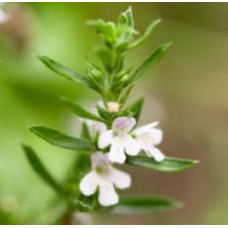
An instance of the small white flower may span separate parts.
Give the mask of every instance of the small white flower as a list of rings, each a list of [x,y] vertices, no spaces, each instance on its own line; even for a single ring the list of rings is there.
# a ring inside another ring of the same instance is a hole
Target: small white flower
[[[155,146],[161,143],[163,135],[161,130],[154,128],[158,126],[158,122],[155,122],[141,127],[140,127],[133,132],[134,136],[135,134],[136,139],[140,145],[141,148],[146,152],[147,156],[152,157],[157,161],[159,162],[165,159],[165,155],[157,148]]]
[[[91,159],[92,167],[92,171],[87,174],[81,181],[79,186],[80,190],[83,195],[88,196],[93,195],[96,191],[98,187],[99,193],[98,199],[100,204],[104,206],[110,206],[119,203],[119,197],[116,192],[114,187],[121,189],[128,188],[131,184],[131,180],[130,175],[124,172],[118,170],[112,167],[107,158],[102,152],[97,152],[91,155]]]
[[[119,117],[114,120],[114,121],[112,125],[112,129],[101,133],[99,138],[98,143],[99,148],[103,149],[109,145],[111,145],[110,151],[108,154],[108,159],[112,162],[120,163],[121,164],[125,162],[126,158],[126,157],[125,153],[132,156],[136,156],[140,151],[140,145],[129,133],[132,129],[136,123],[136,120],[132,117]]]

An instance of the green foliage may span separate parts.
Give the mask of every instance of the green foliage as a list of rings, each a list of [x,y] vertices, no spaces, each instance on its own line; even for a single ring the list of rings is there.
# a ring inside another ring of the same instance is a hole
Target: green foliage
[[[134,157],[128,157],[126,163],[132,165],[141,167],[149,169],[156,171],[163,172],[180,172],[190,168],[198,163],[198,161],[194,160],[185,159],[175,158],[166,157],[163,161],[159,162],[156,162],[153,158],[142,156],[136,156]]]
[[[62,193],[62,190],[60,186],[49,173],[44,166],[39,158],[36,154],[34,150],[30,147],[26,145],[22,145],[22,147],[27,158],[32,168],[42,179],[45,182],[55,190],[56,192],[61,193]]]
[[[152,22],[141,37],[135,38],[138,34],[134,27],[134,20],[131,6],[126,11],[120,14],[116,23],[108,21],[107,22],[101,19],[90,21],[89,20],[88,25],[93,26],[104,42],[104,45],[100,45],[97,49],[97,54],[101,61],[102,67],[87,59],[87,71],[86,75],[80,74],[45,56],[39,56],[39,59],[49,68],[53,71],[71,80],[79,82],[98,92],[106,103],[109,101],[116,101],[124,104],[131,91],[132,87],[138,79],[160,60],[167,50],[170,45],[170,43],[165,44],[155,49],[152,53],[132,74],[130,69],[124,69],[124,62],[127,52],[131,49],[143,43],[152,33],[161,20],[159,19]]]
[[[131,197],[122,197],[119,204],[114,208],[114,213],[125,214],[132,214],[137,213],[135,214],[144,213],[151,213],[163,211],[168,210],[177,209],[181,207],[181,202],[165,197],[153,196],[135,196]]]
[[[51,129],[47,127],[39,126],[33,126],[29,128],[31,132],[48,142],[53,145],[67,149],[75,150],[80,151],[91,151],[91,143],[87,140],[73,137],[65,135],[55,130]]]

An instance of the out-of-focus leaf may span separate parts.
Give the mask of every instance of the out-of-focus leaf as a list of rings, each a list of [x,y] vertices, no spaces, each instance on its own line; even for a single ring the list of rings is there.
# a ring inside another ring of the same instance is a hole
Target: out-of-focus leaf
[[[36,154],[34,150],[30,147],[26,145],[22,145],[24,152],[32,168],[42,179],[43,180],[49,185],[56,191],[59,193],[62,193],[62,190],[60,186],[59,185],[49,173],[44,166],[39,158]]]
[[[53,145],[67,149],[82,151],[91,151],[91,143],[87,140],[68,136],[55,130],[51,129],[47,127],[39,126],[33,126],[29,128],[31,132],[48,142]]]
[[[165,44],[164,44],[155,49],[142,63],[135,71],[130,77],[129,79],[129,83],[135,82],[138,79],[144,74],[154,65],[161,59],[171,45],[171,43],[167,43]]]
[[[155,28],[161,21],[161,19],[156,19],[158,20],[153,21],[148,27],[142,36],[131,44],[130,43],[129,48],[133,48],[138,46],[142,43],[151,35]]]
[[[102,122],[106,122],[105,121],[104,119],[89,112],[82,107],[76,103],[68,99],[64,98],[62,98],[62,101],[68,106],[70,110],[80,117],[93,120]]]
[[[144,98],[141,98],[137,100],[132,104],[128,107],[122,111],[120,113],[121,116],[125,116],[130,115],[136,119],[137,120],[138,120],[142,107],[144,100]]]
[[[181,203],[178,201],[164,197],[154,196],[138,196],[133,197],[126,197],[121,199],[119,204],[114,208],[113,212],[116,213],[126,214],[139,213],[150,213],[163,211],[172,209],[176,209],[181,207]]]
[[[180,172],[190,168],[198,163],[199,162],[195,160],[185,159],[175,158],[167,157],[162,161],[161,162],[157,162],[152,158],[144,156],[131,156],[133,157],[128,157],[126,163],[128,164],[137,166],[150,169],[161,172]]]
[[[61,75],[73,81],[77,81],[84,84],[93,89],[99,92],[100,92],[100,90],[89,78],[74,71],[66,67],[54,60],[46,56],[38,56],[39,60],[50,69],[56,73]]]

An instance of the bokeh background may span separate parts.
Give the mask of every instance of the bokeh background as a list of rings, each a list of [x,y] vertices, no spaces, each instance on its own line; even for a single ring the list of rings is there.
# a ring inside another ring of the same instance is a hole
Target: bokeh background
[[[77,120],[58,99],[64,95],[89,105],[99,99],[97,95],[80,85],[74,84],[56,75],[44,67],[36,58],[36,54],[45,54],[81,72],[85,70],[85,58],[93,56],[93,46],[100,41],[93,29],[85,25],[86,20],[100,18],[115,20],[117,15],[131,4],[133,8],[137,30],[143,32],[150,21],[159,18],[163,20],[147,43],[128,54],[127,65],[136,66],[156,45],[172,40],[173,45],[162,61],[142,79],[132,94],[130,100],[144,94],[146,99],[141,120],[142,124],[158,119],[164,132],[164,139],[161,149],[166,155],[197,159],[201,161],[199,165],[183,173],[172,174],[156,173],[136,168],[127,169],[133,176],[133,186],[125,194],[141,193],[165,195],[184,201],[184,208],[176,211],[135,216],[100,216],[89,218],[82,214],[78,215],[82,223],[109,224],[228,224],[228,167],[227,163],[228,107],[228,3],[9,3],[7,7],[11,18],[5,23],[0,25],[0,224],[54,224],[61,215],[62,209],[53,190],[46,186],[32,170],[22,152],[20,144],[25,142],[33,146],[52,174],[60,181],[64,179],[76,153],[53,147],[33,135],[27,130],[27,126],[34,124],[46,125],[70,133],[78,132],[79,125]]]

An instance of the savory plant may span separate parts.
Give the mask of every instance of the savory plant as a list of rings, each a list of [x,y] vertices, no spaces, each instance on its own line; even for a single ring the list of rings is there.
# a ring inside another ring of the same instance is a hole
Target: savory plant
[[[127,173],[115,168],[115,164],[136,166],[160,172],[178,172],[183,171],[195,165],[198,161],[167,157],[156,147],[161,143],[163,135],[156,122],[150,123],[144,126],[137,126],[143,103],[143,98],[138,99],[127,108],[125,104],[131,91],[141,77],[161,59],[171,44],[165,43],[156,48],[136,69],[130,68],[125,68],[124,60],[128,51],[142,44],[152,33],[161,20],[153,21],[139,38],[138,33],[135,29],[131,7],[121,14],[115,23],[100,19],[87,23],[93,27],[102,39],[103,43],[97,50],[101,65],[87,60],[87,75],[80,74],[45,56],[38,56],[41,61],[54,72],[67,78],[74,82],[83,84],[100,94],[101,100],[96,105],[96,114],[87,110],[83,107],[67,98],[61,99],[75,115],[83,119],[80,138],[69,136],[47,127],[35,126],[30,127],[31,132],[55,146],[75,151],[77,154],[72,173],[63,184],[57,183],[44,166],[34,151],[30,146],[23,145],[24,151],[32,167],[48,185],[54,188],[61,198],[65,200],[71,211],[80,211],[84,212],[95,211],[99,212],[107,209],[111,212],[151,212],[166,209],[176,208],[181,205],[178,201],[164,197],[146,196],[135,196],[119,197],[118,189],[125,189],[131,186],[131,176]]]

